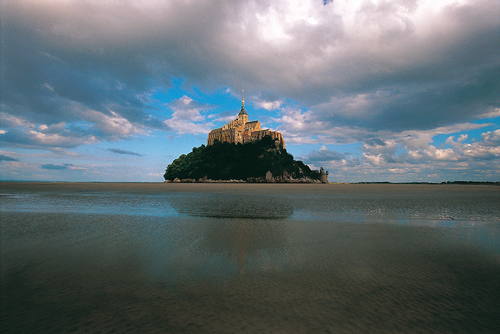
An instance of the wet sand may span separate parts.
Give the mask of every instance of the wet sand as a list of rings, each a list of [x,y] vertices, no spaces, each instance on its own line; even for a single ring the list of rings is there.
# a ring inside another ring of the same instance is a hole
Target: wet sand
[[[499,190],[491,186],[429,185],[310,185],[77,183],[10,183],[2,184],[0,202],[2,269],[2,318],[0,330],[7,333],[365,333],[494,333],[500,326],[500,251]]]
[[[430,184],[284,184],[208,183],[171,183],[155,182],[149,183],[117,182],[0,182],[0,188],[2,192],[15,191],[105,191],[138,192],[155,193],[164,192],[250,192],[265,193],[269,192],[276,193],[343,193],[348,192],[361,193],[374,193],[378,192],[399,194],[411,192],[427,192],[431,190],[435,192],[445,192],[450,195],[459,192],[473,194],[479,192],[500,194],[500,187],[491,185]]]

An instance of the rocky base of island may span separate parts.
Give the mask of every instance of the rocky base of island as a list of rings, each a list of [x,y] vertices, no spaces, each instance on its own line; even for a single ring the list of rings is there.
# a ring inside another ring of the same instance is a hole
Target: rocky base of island
[[[283,183],[306,184],[312,184],[329,183],[327,182],[322,182],[321,180],[309,178],[291,179],[287,179],[280,177],[273,178],[270,180],[262,177],[260,178],[251,178],[244,180],[240,179],[218,180],[208,179],[204,178],[196,179],[186,178],[188,179],[182,179],[176,178],[172,180],[165,180],[164,183]]]

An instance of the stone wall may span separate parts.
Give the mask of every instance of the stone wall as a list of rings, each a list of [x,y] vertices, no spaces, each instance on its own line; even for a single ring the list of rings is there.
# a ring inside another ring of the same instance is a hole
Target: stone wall
[[[285,142],[283,137],[281,133],[277,131],[273,131],[268,129],[264,130],[263,130],[252,132],[251,135],[250,141],[256,141],[261,139],[265,137],[266,136],[270,136],[272,139],[277,140],[282,148],[285,148]]]
[[[284,138],[280,132],[267,129],[265,130],[261,130],[261,126],[259,121],[254,121],[248,122],[248,114],[240,114],[236,119],[226,124],[221,128],[211,130],[208,136],[207,145],[213,145],[216,141],[220,142],[237,143],[245,143],[259,140],[267,136],[269,136],[278,141],[281,147],[285,148]]]

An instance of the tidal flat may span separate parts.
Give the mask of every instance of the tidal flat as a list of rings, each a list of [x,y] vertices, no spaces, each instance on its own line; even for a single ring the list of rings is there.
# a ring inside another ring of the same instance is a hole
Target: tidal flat
[[[233,184],[87,183],[52,183],[0,182],[1,312],[0,332],[8,333],[497,333],[500,325],[500,187],[475,185]]]

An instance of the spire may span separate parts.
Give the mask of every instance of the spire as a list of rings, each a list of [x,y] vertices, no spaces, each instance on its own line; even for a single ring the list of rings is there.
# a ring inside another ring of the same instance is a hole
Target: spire
[[[241,111],[240,109],[239,115],[246,114],[247,114],[246,110],[245,109],[245,102],[244,91],[242,90],[241,107]]]

